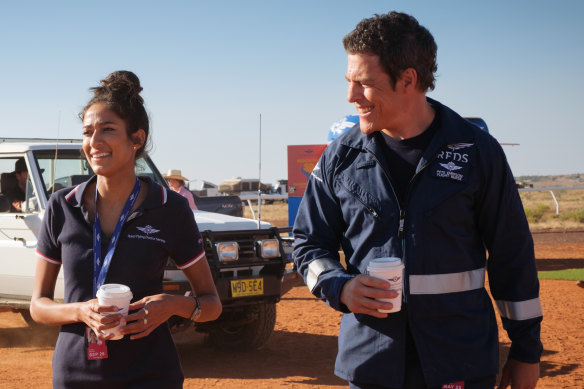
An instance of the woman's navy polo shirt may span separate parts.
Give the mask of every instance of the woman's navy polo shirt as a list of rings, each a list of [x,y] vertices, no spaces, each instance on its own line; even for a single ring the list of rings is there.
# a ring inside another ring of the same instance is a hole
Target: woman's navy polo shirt
[[[178,194],[167,190],[150,179],[141,177],[147,184],[148,192],[144,201],[128,218],[123,226],[105,282],[124,284],[131,287],[134,302],[146,296],[162,293],[163,273],[168,257],[172,258],[179,268],[183,269],[195,263],[204,256],[202,239],[187,200]],[[127,336],[120,340],[107,342],[108,358],[101,360],[88,360],[84,340],[85,323],[75,323],[62,326],[53,357],[53,383],[55,388],[92,388],[91,384],[103,389],[105,383],[108,388],[126,387],[155,388],[180,388],[184,379],[177,354],[168,325],[163,324],[145,338],[132,340]],[[96,179],[95,175],[88,181],[74,188],[69,188],[58,191],[50,198],[38,240],[37,253],[41,258],[64,267],[65,303],[82,302],[94,298],[93,293],[93,225],[82,202],[84,192],[88,184]],[[102,235],[102,256],[106,253],[109,239]]]

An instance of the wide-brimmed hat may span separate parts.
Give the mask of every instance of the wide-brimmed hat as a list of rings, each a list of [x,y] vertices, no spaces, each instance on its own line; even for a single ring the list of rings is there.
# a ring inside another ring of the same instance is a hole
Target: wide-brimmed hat
[[[184,181],[188,181],[188,179],[182,176],[181,171],[182,170],[176,169],[169,169],[167,173],[162,175],[164,176],[162,177],[169,179],[174,179]]]

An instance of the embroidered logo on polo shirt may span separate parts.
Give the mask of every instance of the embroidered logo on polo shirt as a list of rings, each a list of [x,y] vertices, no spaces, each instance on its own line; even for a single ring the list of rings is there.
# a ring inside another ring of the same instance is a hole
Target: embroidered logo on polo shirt
[[[137,229],[143,232],[148,235],[156,233],[160,231],[161,230],[154,229],[152,226],[148,225],[144,227],[137,227]]]
[[[166,241],[165,240],[151,235],[157,234],[161,230],[153,228],[151,225],[147,225],[143,227],[135,227],[143,234],[128,234],[127,237],[131,239],[139,239],[157,241],[157,242],[166,243]]]
[[[431,175],[438,178],[447,179],[461,182],[465,182],[469,170],[469,165],[474,155],[473,143],[457,143],[447,145],[437,153],[436,159],[431,169]]]

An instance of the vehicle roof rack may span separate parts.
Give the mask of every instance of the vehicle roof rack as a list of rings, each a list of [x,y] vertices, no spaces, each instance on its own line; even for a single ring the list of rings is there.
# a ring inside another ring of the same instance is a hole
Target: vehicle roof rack
[[[83,141],[80,139],[65,139],[33,138],[18,138],[4,137],[0,137],[0,143],[16,143],[20,142],[25,143],[78,143]]]

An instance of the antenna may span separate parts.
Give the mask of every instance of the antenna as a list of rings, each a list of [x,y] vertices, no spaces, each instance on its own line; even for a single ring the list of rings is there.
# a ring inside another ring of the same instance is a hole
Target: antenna
[[[261,122],[261,112],[259,115],[259,163],[258,184],[258,229],[261,229],[261,137],[262,133]]]

